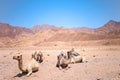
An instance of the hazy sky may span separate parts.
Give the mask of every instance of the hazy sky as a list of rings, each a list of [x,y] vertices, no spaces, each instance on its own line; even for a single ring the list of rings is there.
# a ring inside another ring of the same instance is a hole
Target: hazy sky
[[[35,25],[49,24],[59,26],[63,26],[68,28],[75,27],[87,27],[96,28],[101,26],[110,20],[113,20],[120,21],[120,0],[0,0],[0,22],[7,23],[8,23],[15,26],[32,27]]]

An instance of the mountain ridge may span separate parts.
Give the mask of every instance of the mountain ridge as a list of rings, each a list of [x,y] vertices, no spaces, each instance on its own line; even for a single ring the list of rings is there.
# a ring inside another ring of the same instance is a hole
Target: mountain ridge
[[[80,28],[74,28],[70,29],[62,27],[58,27],[51,25],[45,24],[47,25],[38,26],[40,25],[35,26],[32,28],[31,29],[27,28],[20,27],[16,26],[12,26],[8,24],[6,24],[0,23],[0,47],[6,46],[10,47],[11,46],[32,46],[41,45],[42,43],[53,42],[59,42],[57,41],[64,42],[68,42],[83,41],[100,40],[111,39],[109,40],[114,39],[120,39],[120,22],[116,22],[116,21],[111,20],[104,25],[98,28],[93,29],[91,28],[81,27],[83,28],[78,27]]]

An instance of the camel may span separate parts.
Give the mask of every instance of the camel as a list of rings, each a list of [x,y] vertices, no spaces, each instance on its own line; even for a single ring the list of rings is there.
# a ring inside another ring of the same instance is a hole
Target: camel
[[[20,56],[13,56],[13,59],[18,61],[18,65],[19,69],[23,72],[21,73],[27,73],[27,76],[29,76],[33,73],[31,72],[35,72],[39,70],[39,63],[34,59],[34,55],[32,55],[32,57],[30,61],[28,63],[24,64],[23,63],[22,55],[18,55]]]
[[[75,55],[68,51],[67,54],[69,60],[70,58],[71,62],[72,63],[82,63],[83,62],[83,58],[79,55]]]
[[[71,50],[67,52],[67,55],[70,60],[71,58],[71,63],[79,63],[83,62],[83,59],[80,55],[80,54],[74,51],[74,48],[71,49]]]
[[[71,61],[71,59],[68,59],[67,56],[65,56],[62,52],[61,54],[57,56],[57,61],[56,68],[57,66],[60,70],[60,67],[63,69],[67,68]]]
[[[33,55],[34,59],[40,63],[43,62],[43,56],[42,52],[39,51],[39,53],[35,52]]]
[[[83,58],[77,53],[73,51],[75,50],[73,48],[72,50],[67,52],[67,57],[64,52],[61,52],[57,57],[57,61],[56,68],[57,66],[60,70],[60,67],[63,69],[68,67],[69,64],[74,63],[79,63],[83,62]]]

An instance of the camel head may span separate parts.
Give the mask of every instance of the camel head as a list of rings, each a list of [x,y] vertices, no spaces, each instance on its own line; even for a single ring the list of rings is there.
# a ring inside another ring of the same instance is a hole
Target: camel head
[[[22,59],[22,55],[18,55],[20,56],[13,56],[13,59],[18,60],[18,61]]]
[[[72,55],[71,51],[68,51],[67,54],[69,60],[73,55]]]
[[[39,63],[43,62],[43,55],[40,51],[37,55],[37,60]]]
[[[42,52],[37,53],[36,51],[33,55],[32,53],[32,58],[33,58],[40,63],[43,62],[43,56]]]
[[[37,53],[36,51],[33,55],[32,53],[32,59],[33,57],[36,61],[37,57]]]
[[[70,51],[73,52],[75,51],[73,47]]]

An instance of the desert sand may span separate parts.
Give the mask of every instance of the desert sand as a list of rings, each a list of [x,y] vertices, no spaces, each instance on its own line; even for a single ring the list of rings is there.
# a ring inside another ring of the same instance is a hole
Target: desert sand
[[[109,46],[80,46],[74,47],[77,52],[80,53],[81,56],[85,57],[85,61],[87,62],[82,63],[70,64],[69,67],[70,67],[67,71],[66,69],[60,70],[56,67],[57,60],[57,56],[61,51],[65,51],[65,52],[73,48],[73,46],[65,47],[67,46],[57,47],[59,46],[47,47],[41,47],[31,48],[33,47],[27,48],[4,48],[0,49],[0,80],[120,80],[120,46],[111,45]],[[44,56],[44,60],[43,62],[39,64],[39,71],[34,73],[30,76],[28,77],[25,75],[20,75],[20,71],[21,72],[18,67],[18,62],[12,59],[14,55],[19,55],[19,53],[23,55],[23,58],[24,62],[29,61],[31,57],[31,54],[35,52],[36,51],[40,51],[42,52]]]
[[[93,28],[84,28],[86,27],[81,28],[81,27],[69,29],[62,27],[51,26],[51,25],[36,26],[32,28],[26,28],[14,26],[8,24],[2,23],[0,23],[0,80],[120,80],[120,22],[116,22],[116,21],[111,20],[99,28],[91,29]],[[20,74],[21,72],[18,67],[18,62],[14,60],[13,61],[13,56],[22,54],[23,56],[23,64],[31,59],[31,54],[35,52],[36,51],[40,51],[42,52],[44,56],[44,60],[43,62],[39,64],[39,71],[32,74],[31,76],[27,77],[26,75],[22,75]],[[66,52],[72,48],[74,48],[76,52],[78,52],[81,56],[85,58],[85,62],[84,63],[70,64],[69,66],[70,68],[66,70],[67,69],[60,70],[56,67],[57,59],[57,55],[62,51]]]

